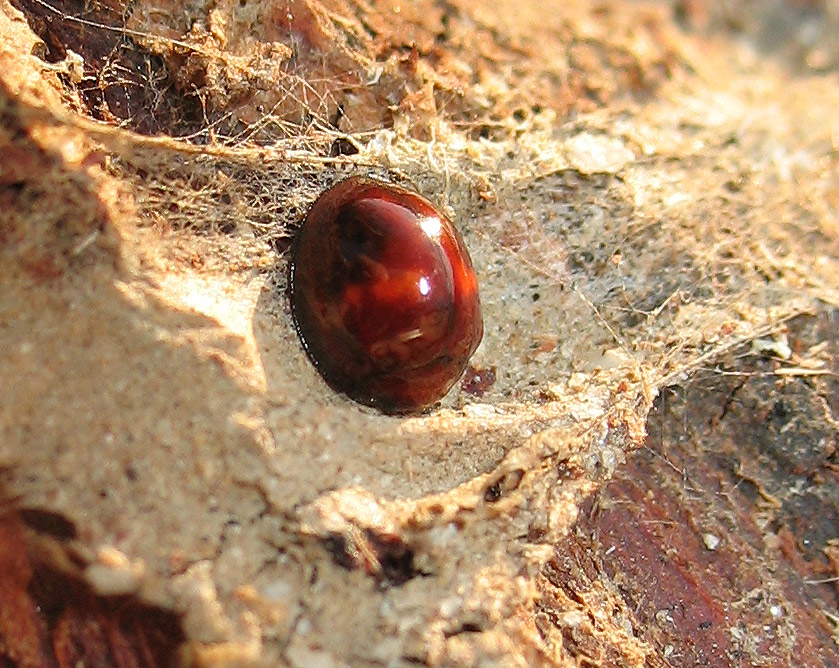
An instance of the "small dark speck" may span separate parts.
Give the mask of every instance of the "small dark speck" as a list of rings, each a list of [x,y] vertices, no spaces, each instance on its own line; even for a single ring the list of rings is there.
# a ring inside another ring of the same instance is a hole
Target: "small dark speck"
[[[350,141],[344,138],[336,138],[334,141],[330,149],[330,157],[335,157],[345,155],[354,155],[359,153],[358,148]]]
[[[496,367],[481,369],[476,368],[470,365],[467,370],[462,380],[461,385],[462,389],[468,394],[478,397],[483,396],[487,391],[496,382]]]
[[[501,494],[500,481],[498,481],[486,489],[484,496],[485,501],[489,503],[493,503],[497,501],[501,498]]]
[[[710,629],[713,625],[711,621],[707,620],[700,623],[699,627],[701,630],[705,630]]]

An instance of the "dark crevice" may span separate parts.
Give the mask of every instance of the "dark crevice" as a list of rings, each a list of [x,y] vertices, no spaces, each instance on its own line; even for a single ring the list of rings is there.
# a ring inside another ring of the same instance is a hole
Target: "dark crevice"
[[[336,564],[348,570],[362,569],[383,587],[399,586],[418,576],[428,576],[415,566],[415,552],[397,536],[380,536],[369,530],[365,530],[360,536],[353,536],[352,540],[348,535],[335,533],[322,538],[322,543]]]
[[[184,650],[186,639],[178,613],[142,601],[134,595],[104,596],[97,594],[83,577],[84,567],[68,543],[77,534],[74,523],[56,512],[30,508],[17,511],[9,509],[0,516],[0,621],[0,668],[75,668],[79,666],[96,666],[100,668],[128,668],[133,665],[148,668],[164,668],[189,665]]]
[[[178,90],[165,60],[136,41],[125,29],[126,15],[132,9],[115,0],[101,0],[91,3],[80,0],[69,0],[57,6],[35,0],[11,0],[12,4],[24,14],[31,28],[44,41],[43,59],[50,63],[64,60],[70,51],[81,56],[84,62],[81,81],[73,81],[66,75],[60,75],[67,89],[77,91],[83,113],[97,120],[126,127],[145,135],[164,134],[172,136],[188,136],[201,130],[207,123],[200,99],[195,90]]]
[[[59,540],[71,540],[76,538],[77,532],[75,524],[59,513],[45,509],[35,508],[23,508],[18,511],[19,517],[25,524],[39,533],[48,535]]]

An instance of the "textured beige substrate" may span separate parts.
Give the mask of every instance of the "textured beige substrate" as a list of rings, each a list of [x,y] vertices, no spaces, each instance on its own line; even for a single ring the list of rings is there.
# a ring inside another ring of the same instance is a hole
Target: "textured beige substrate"
[[[784,317],[824,302],[837,303],[837,83],[835,78],[793,78],[744,48],[715,44],[708,57],[694,57],[685,37],[685,69],[647,102],[614,105],[563,125],[545,113],[502,142],[473,139],[442,123],[433,138],[413,138],[397,128],[376,133],[356,156],[335,163],[292,159],[280,149],[202,148],[95,124],[69,109],[53,67],[31,55],[37,41],[17,11],[0,1],[0,188],[24,182],[24,194],[3,210],[0,225],[0,460],[7,487],[25,505],[60,511],[77,524],[91,582],[102,593],[132,593],[180,611],[197,656],[212,665],[317,666],[501,666],[570,665],[559,639],[543,639],[533,623],[534,574],[575,519],[579,506],[644,439],[644,420],[656,392],[740,341],[770,334]],[[241,196],[243,180],[303,208],[317,188],[351,169],[344,162],[394,169],[450,211],[471,250],[481,283],[487,334],[472,363],[478,368],[497,367],[498,382],[480,399],[455,388],[439,409],[418,417],[385,417],[332,394],[310,365],[293,331],[285,292],[286,258],[245,224],[232,234],[167,225],[170,204],[210,210],[225,191]],[[648,649],[631,637],[616,638],[641,666]]]

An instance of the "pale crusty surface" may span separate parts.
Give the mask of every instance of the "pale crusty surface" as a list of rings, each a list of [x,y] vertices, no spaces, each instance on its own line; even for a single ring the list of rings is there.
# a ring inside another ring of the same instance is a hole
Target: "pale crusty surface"
[[[180,611],[197,657],[208,665],[321,666],[573,666],[558,636],[542,636],[533,622],[534,574],[574,521],[580,505],[643,440],[645,416],[659,387],[682,381],[736,343],[775,335],[789,316],[839,302],[839,134],[836,72],[797,71],[758,51],[759,44],[704,40],[675,29],[666,5],[547,11],[540,3],[507,3],[523,9],[516,23],[505,4],[458,2],[446,16],[394,4],[161,2],[125,17],[135,43],[180,65],[185,82],[201,70],[209,110],[229,110],[227,136],[208,143],[137,134],[127,127],[91,122],[73,88],[74,56],[48,64],[21,11],[0,0],[0,186],[3,196],[0,320],[0,463],[8,489],[25,504],[61,512],[78,525],[93,584],[104,593],[132,593]],[[281,245],[321,187],[350,172],[389,176],[412,184],[447,210],[464,236],[479,275],[486,333],[472,365],[497,370],[497,382],[479,399],[456,386],[438,409],[421,416],[388,418],[330,392],[306,358],[292,325],[285,288],[288,255]],[[315,119],[348,107],[338,129],[293,125],[306,103]],[[353,157],[322,159],[323,144],[345,133],[360,149]],[[640,666],[650,649],[631,638],[615,637]],[[819,63],[835,64],[835,44],[825,40]],[[285,79],[295,57],[294,83],[314,96],[310,102]],[[434,51],[440,26],[449,26],[448,47]],[[236,140],[232,117],[250,129]],[[640,94],[626,90],[635,67]],[[271,127],[293,128],[269,143]]]

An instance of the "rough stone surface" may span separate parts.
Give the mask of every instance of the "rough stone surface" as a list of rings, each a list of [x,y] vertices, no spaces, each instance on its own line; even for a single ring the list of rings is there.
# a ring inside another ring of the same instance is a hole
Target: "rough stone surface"
[[[0,1],[0,467],[4,492],[24,513],[71,523],[76,533],[43,543],[44,522],[15,540],[61,564],[65,550],[85,587],[178,612],[190,658],[205,665],[487,666],[668,665],[741,665],[759,655],[836,666],[835,523],[810,523],[811,514],[835,511],[835,309],[839,303],[838,15],[830,2],[541,3],[292,1],[243,3],[162,0],[155,3]],[[480,282],[486,330],[472,365],[495,372],[480,397],[456,385],[438,408],[411,418],[382,416],[333,394],[307,361],[292,325],[285,284],[289,239],[319,191],[349,174],[371,175],[414,187],[446,210],[468,244]],[[666,409],[684,388],[704,388],[715,398]],[[820,323],[798,348],[790,322]],[[671,538],[683,547],[684,562],[661,561]],[[745,353],[770,358],[771,368],[737,366]],[[17,598],[28,581],[23,575],[9,585]],[[740,554],[757,559],[752,571],[736,560]],[[691,473],[664,479],[671,466]]]

